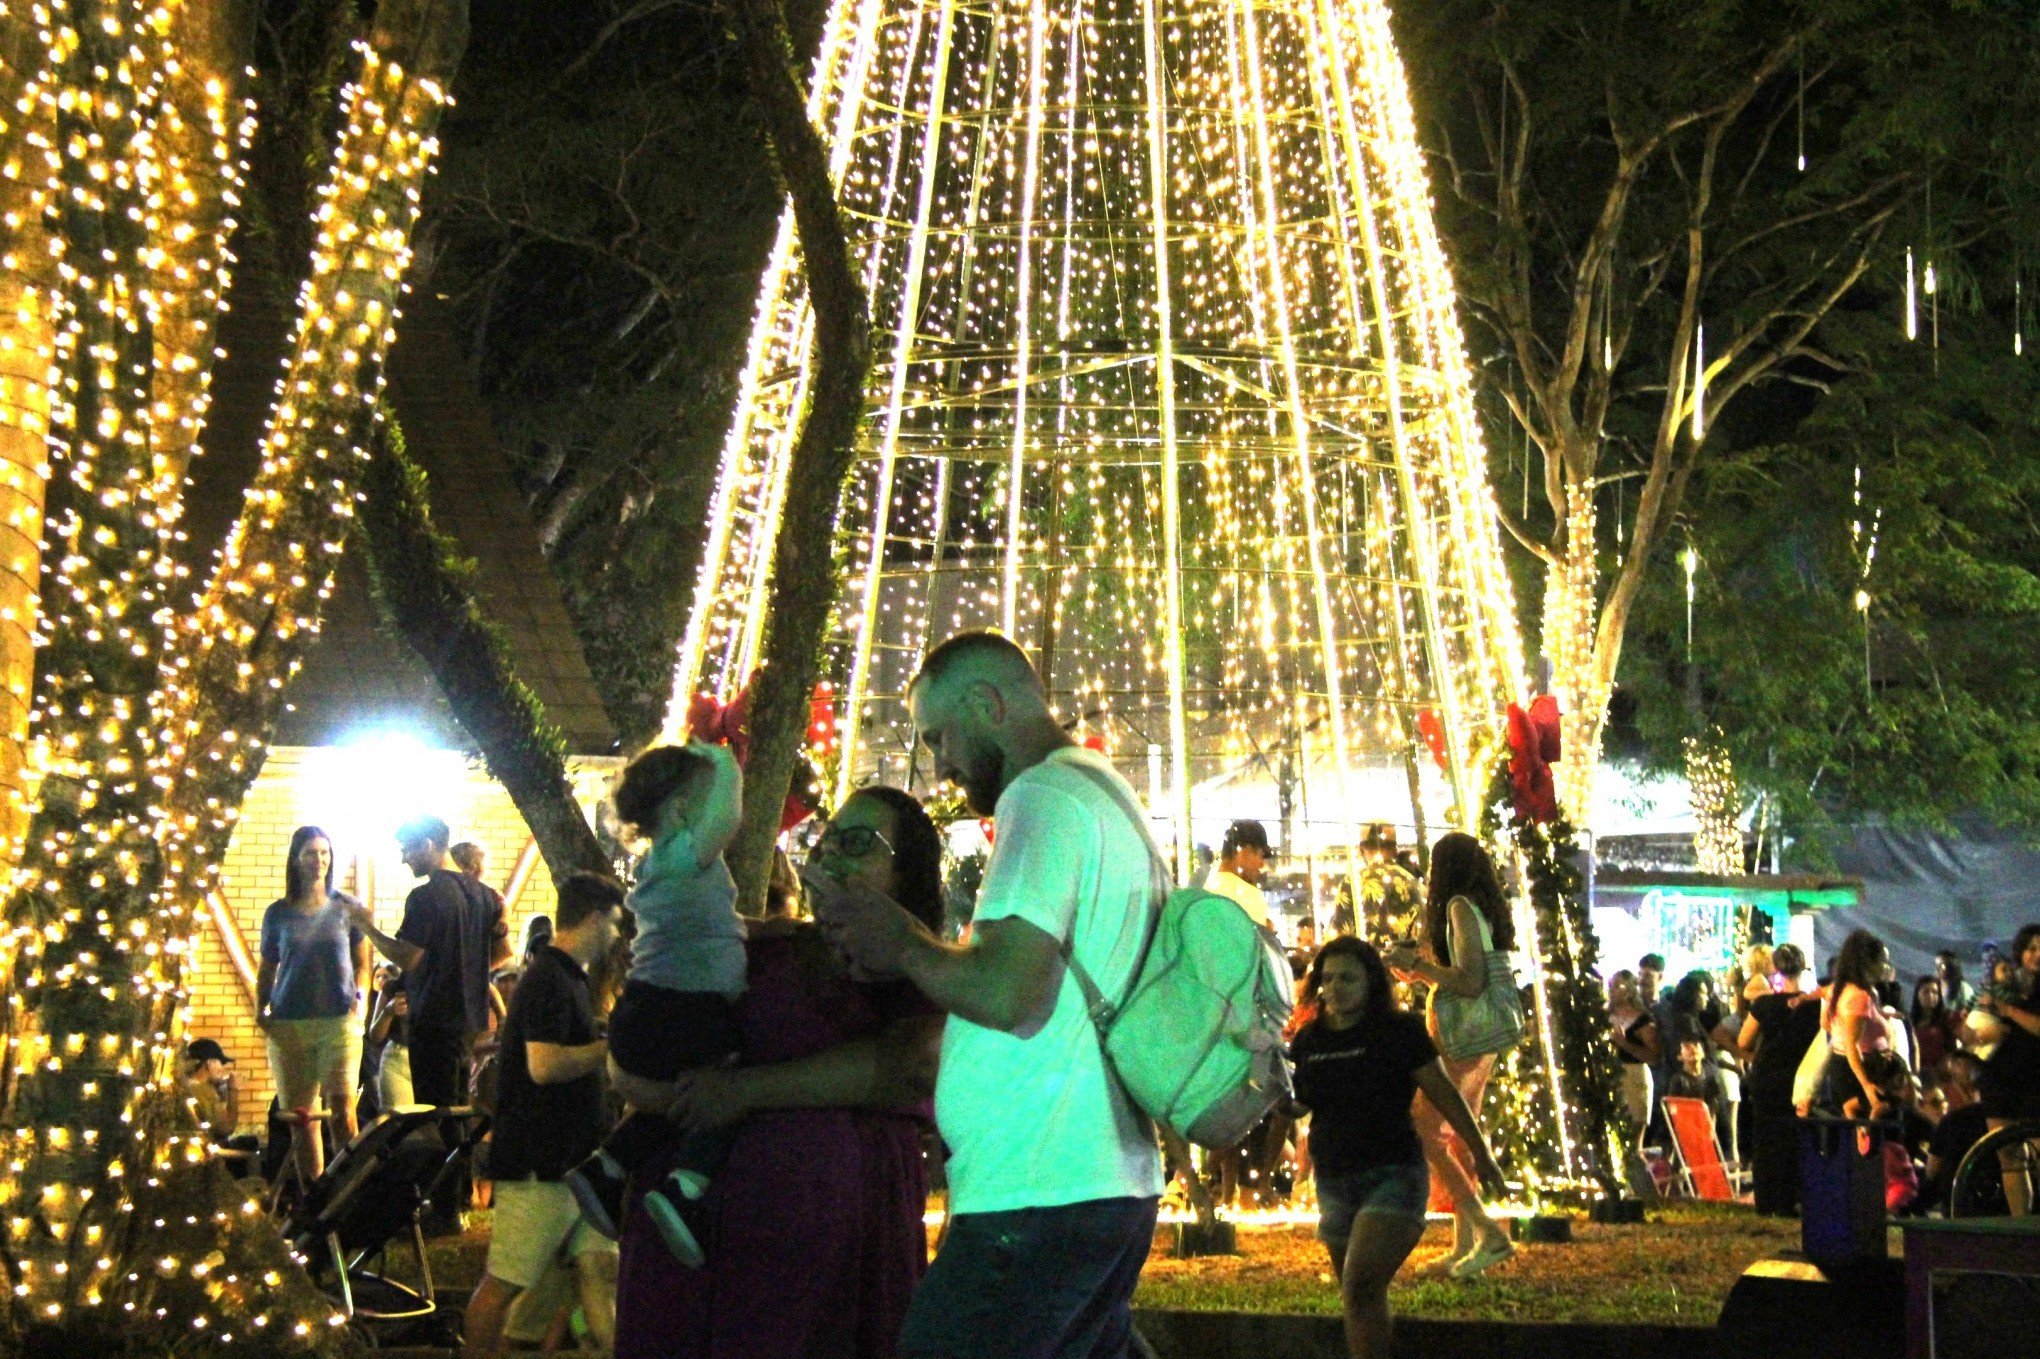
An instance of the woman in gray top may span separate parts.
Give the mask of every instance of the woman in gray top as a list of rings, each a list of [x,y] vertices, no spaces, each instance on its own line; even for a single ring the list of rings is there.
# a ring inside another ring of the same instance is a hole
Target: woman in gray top
[[[333,889],[333,853],[330,838],[317,826],[302,826],[293,833],[286,864],[286,894],[267,908],[262,922],[257,991],[257,1023],[263,1028],[281,1109],[294,1123],[293,1145],[298,1170],[308,1184],[324,1171],[324,1150],[312,1107],[322,1096],[341,1146],[355,1137],[354,1081],[360,1062],[363,1031],[362,1007],[369,964],[369,940],[351,923],[350,910],[359,907],[352,897]]]

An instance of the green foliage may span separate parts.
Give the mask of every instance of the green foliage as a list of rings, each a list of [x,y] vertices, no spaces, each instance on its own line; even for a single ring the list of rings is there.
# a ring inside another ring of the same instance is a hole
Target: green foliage
[[[1784,442],[1757,447],[1719,465],[1698,484],[1692,536],[1701,558],[1694,626],[1692,691],[1704,717],[1724,729],[1744,787],[1774,797],[1804,854],[1817,860],[1834,825],[1875,814],[1935,824],[1971,812],[2011,825],[2040,826],[2040,521],[2040,356],[2013,356],[2008,287],[1985,276],[1987,306],[1941,312],[1940,347],[1905,342],[1893,311],[1852,317],[1856,368]],[[1645,754],[1656,764],[1675,767],[1686,685],[1683,581],[1664,580],[1645,598],[1625,682],[1638,694]],[[1855,606],[1859,587],[1870,596],[1867,616]],[[1877,548],[1864,574],[1871,531]]]

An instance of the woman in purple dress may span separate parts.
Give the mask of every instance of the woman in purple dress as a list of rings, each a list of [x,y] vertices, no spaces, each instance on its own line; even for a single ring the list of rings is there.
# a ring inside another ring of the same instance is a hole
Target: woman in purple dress
[[[736,1142],[708,1194],[707,1263],[688,1269],[668,1254],[642,1210],[634,1204],[623,1226],[615,1354],[620,1359],[874,1359],[892,1355],[910,1295],[926,1266],[924,1132],[928,1122],[943,1017],[905,981],[874,982],[854,976],[816,927],[804,924],[761,931],[753,925],[747,991],[738,1005],[744,1066],[683,1076],[668,1108],[688,1127],[741,1124]],[[848,799],[817,843],[810,863],[821,875],[883,891],[936,929],[941,921],[940,836],[916,800],[895,788],[867,788]],[[634,1103],[650,1091],[625,1090]]]

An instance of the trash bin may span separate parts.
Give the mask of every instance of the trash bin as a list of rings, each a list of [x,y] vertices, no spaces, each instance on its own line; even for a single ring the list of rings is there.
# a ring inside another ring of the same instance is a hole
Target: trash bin
[[[1800,1120],[1803,1255],[1824,1269],[1887,1258],[1886,1231],[1884,1142],[1894,1130],[1891,1125],[1858,1120],[1816,1117]]]

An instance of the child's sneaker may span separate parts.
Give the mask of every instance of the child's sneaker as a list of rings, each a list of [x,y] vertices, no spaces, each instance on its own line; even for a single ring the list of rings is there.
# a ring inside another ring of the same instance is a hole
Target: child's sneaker
[[[563,1177],[586,1222],[601,1235],[611,1240],[619,1239],[627,1177],[625,1169],[604,1151],[598,1150]]]
[[[706,1211],[704,1196],[708,1181],[697,1172],[676,1169],[655,1189],[646,1193],[642,1204],[670,1253],[685,1267],[698,1270],[705,1263]]]

